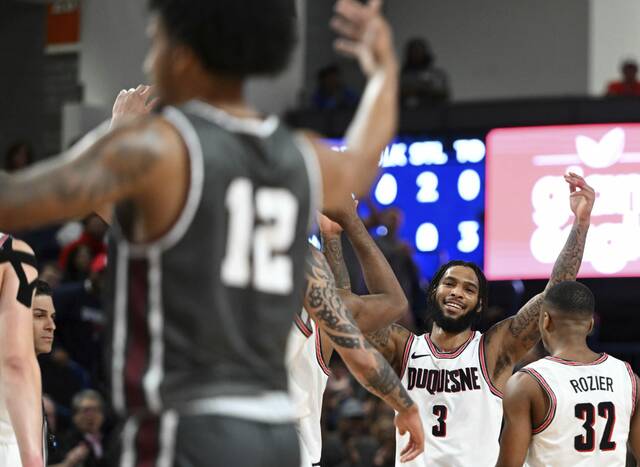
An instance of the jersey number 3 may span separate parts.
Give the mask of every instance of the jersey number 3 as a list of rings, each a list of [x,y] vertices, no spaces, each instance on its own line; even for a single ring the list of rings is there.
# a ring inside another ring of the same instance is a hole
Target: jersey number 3
[[[237,178],[230,183],[224,200],[228,211],[228,227],[226,253],[221,266],[221,278],[224,284],[231,287],[245,288],[251,285],[258,291],[271,294],[286,295],[293,291],[293,262],[287,254],[294,240],[298,213],[298,202],[291,192],[282,188],[263,187],[255,190],[250,180],[246,178]]]
[[[575,449],[580,452],[592,452],[595,448],[595,432],[594,428],[595,420],[595,408],[593,404],[589,403],[582,403],[575,406],[575,417],[584,421],[583,427],[587,433],[575,437],[574,442]],[[616,449],[616,443],[611,439],[615,422],[615,405],[611,402],[600,402],[597,407],[599,417],[606,419],[606,422],[603,435],[599,445],[600,451],[611,451]]]
[[[434,437],[446,437],[446,431],[447,433],[446,425],[446,421],[448,413],[446,406],[442,405],[433,405],[433,413],[437,418],[438,424],[432,427],[432,433]]]

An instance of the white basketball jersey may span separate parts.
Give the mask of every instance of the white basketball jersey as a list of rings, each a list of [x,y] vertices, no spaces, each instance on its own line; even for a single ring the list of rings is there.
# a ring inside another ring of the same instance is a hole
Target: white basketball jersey
[[[330,372],[324,363],[322,355],[321,343],[317,327],[309,317],[306,311],[302,310],[300,314],[296,316],[288,340],[286,358],[289,380],[289,388],[297,420],[297,430],[300,443],[302,467],[310,467],[314,465],[319,465],[322,447],[321,424],[321,416],[323,396]]]
[[[546,419],[534,430],[526,461],[528,467],[575,466],[624,467],[626,463],[627,443],[631,417],[635,408],[636,392],[636,381],[630,366],[626,363],[604,353],[597,361],[586,364],[548,357],[535,362],[522,369],[536,380],[549,398],[550,406]]]
[[[405,347],[401,379],[409,394],[418,406],[425,431],[425,451],[412,462],[400,464],[399,453],[409,440],[409,435],[399,436],[396,431],[396,466],[417,467],[495,467],[499,452],[499,437],[502,419],[502,405],[501,394],[489,381],[485,363],[483,337],[479,332],[473,332],[465,343],[454,352],[439,352],[427,333],[421,336],[411,335]]]
[[[0,466],[6,466],[21,467],[21,463],[18,444],[7,409],[5,396],[0,389]]]

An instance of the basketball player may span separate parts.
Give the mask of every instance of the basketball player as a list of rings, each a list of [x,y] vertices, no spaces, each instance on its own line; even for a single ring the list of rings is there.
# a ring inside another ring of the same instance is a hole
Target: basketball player
[[[406,465],[418,467],[431,466],[493,466],[498,458],[499,448],[498,440],[502,417],[502,391],[515,365],[539,339],[537,324],[544,292],[531,299],[516,315],[496,324],[484,336],[472,329],[487,303],[487,282],[482,272],[475,264],[461,261],[451,261],[439,269],[427,290],[429,310],[435,320],[430,333],[417,336],[397,324],[368,335],[370,342],[376,346],[392,365],[412,397],[419,406],[425,430],[425,453]],[[563,280],[574,280],[581,262],[595,194],[582,178],[574,174],[567,174],[565,178],[570,188],[570,206],[575,218],[571,232],[554,266],[547,288]],[[404,441],[398,437],[398,445]]]
[[[359,258],[370,295],[359,296],[352,294],[348,273],[344,265],[340,243],[342,227],[325,216],[320,215],[319,224],[322,236],[322,244],[325,257],[332,270],[335,280],[336,290],[362,332],[371,332],[389,325],[401,318],[407,308],[407,301],[402,289],[386,260],[356,214],[354,201],[348,196],[341,209],[334,213],[344,226]],[[334,347],[330,336],[310,318],[306,310],[302,309],[290,333],[287,351],[287,360],[292,398],[296,406],[297,426],[301,449],[301,467],[320,465],[322,447],[321,418],[323,396],[330,373],[328,366]],[[342,355],[341,347],[336,350]]]
[[[389,26],[380,13],[380,1],[338,0],[332,26],[340,33],[337,49],[358,59],[369,81],[347,136],[348,153],[336,154],[313,135],[293,133],[274,117],[265,117],[245,102],[242,89],[247,76],[276,73],[286,65],[294,40],[292,0],[151,0],[151,48],[145,64],[165,108],[161,115],[150,115],[90,134],[63,156],[14,174],[0,174],[0,228],[28,228],[88,213],[115,202],[114,233],[110,251],[111,286],[107,308],[112,314],[112,395],[115,408],[127,417],[119,465],[254,465],[259,457],[263,465],[298,466],[296,439],[286,387],[285,344],[293,313],[302,306],[307,232],[322,188],[324,209],[333,209],[342,193],[367,190],[376,173],[379,156],[395,131],[397,116],[397,64]],[[359,362],[361,370],[369,365],[381,371],[364,371],[369,386],[387,398],[395,397],[410,410],[410,403],[383,365],[369,352]],[[333,332],[342,347],[359,354],[364,343],[348,323]],[[320,314],[324,309],[315,294],[307,298]],[[328,327],[336,323],[335,315],[325,314]],[[320,280],[323,269],[311,265]],[[324,290],[316,283],[310,291]]]
[[[594,297],[587,287],[577,282],[561,282],[548,290],[544,299],[539,324],[543,343],[551,355],[528,365],[510,378],[506,386],[504,397],[504,428],[501,439],[497,467],[512,467],[526,465],[530,467],[592,466],[625,467],[628,441],[636,461],[640,459],[640,417],[636,409],[638,401],[638,376],[634,374],[629,364],[603,353],[595,353],[587,346],[586,339],[593,327]]]
[[[20,467],[44,467],[43,431],[40,373],[34,349],[34,333],[31,307],[33,292],[33,282],[37,276],[36,264],[32,249],[26,243],[1,233],[0,238],[0,465]]]

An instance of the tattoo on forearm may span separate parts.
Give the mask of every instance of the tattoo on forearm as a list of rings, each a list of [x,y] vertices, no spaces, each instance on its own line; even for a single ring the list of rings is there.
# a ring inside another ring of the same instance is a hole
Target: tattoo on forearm
[[[306,294],[309,311],[315,318],[324,324],[325,330],[333,342],[339,346],[349,348],[364,348],[366,341],[362,335],[353,317],[340,298],[336,290],[330,270],[326,260],[321,253],[314,250],[308,255],[307,264],[307,277],[309,281]]]
[[[527,334],[529,339],[533,337],[533,343],[538,340],[539,336],[538,327],[538,321],[543,299],[543,295],[539,295],[530,300],[509,323],[509,332],[515,337],[520,337],[530,327],[535,325],[535,332]],[[535,333],[535,337],[531,335]]]
[[[352,337],[346,337],[333,334],[331,332],[327,332],[328,335],[333,343],[340,347],[347,348],[363,348],[363,343],[361,339]]]
[[[316,250],[312,250],[307,259],[307,276],[308,284],[306,294],[307,311],[317,320],[323,324],[323,330],[337,348],[352,349],[367,349],[375,358],[375,364],[373,368],[357,377],[369,390],[383,398],[397,410],[410,407],[413,403],[406,390],[390,365],[380,353],[373,348],[361,333],[350,313],[346,308],[337,293],[329,267],[326,260],[322,254]],[[388,341],[392,330],[390,326],[384,331],[378,333],[378,342]]]
[[[379,353],[375,352],[376,360],[376,367],[366,374],[367,386],[369,389],[382,396],[389,396],[392,392],[397,391],[392,396],[393,402],[402,407],[410,407],[413,403],[405,388],[402,385],[400,380],[386,361]]]
[[[351,290],[350,278],[343,255],[341,241],[341,237],[333,237],[327,238],[323,237],[324,254],[328,262],[333,273],[336,286],[341,289]]]
[[[378,349],[384,348],[388,345],[389,339],[391,335],[391,326],[382,329],[378,331],[371,333],[367,335],[368,340]]]
[[[562,250],[554,265],[549,284],[553,285],[565,280],[575,280],[581,264],[585,246],[588,228],[584,226],[576,224],[574,225]]]
[[[578,224],[574,224],[566,242],[554,265],[548,286],[567,280],[575,280],[582,261],[588,227]],[[538,323],[544,297],[543,293],[531,299],[508,323],[509,333],[520,342],[519,352],[523,352],[534,345],[540,338]],[[495,373],[502,369],[497,361]],[[503,362],[507,367],[511,362]]]

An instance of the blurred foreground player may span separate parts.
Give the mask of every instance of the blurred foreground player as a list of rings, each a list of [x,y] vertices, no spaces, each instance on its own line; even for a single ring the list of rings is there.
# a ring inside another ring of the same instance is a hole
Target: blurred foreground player
[[[577,282],[561,282],[547,291],[543,304],[539,324],[543,343],[551,355],[528,365],[509,379],[504,396],[504,411],[505,421],[497,467],[520,467],[525,462],[528,467],[559,467],[570,466],[625,467],[628,441],[635,459],[640,459],[640,417],[636,409],[638,401],[638,378],[633,372],[629,364],[603,353],[595,353],[587,346],[586,339],[594,324],[594,296],[587,287]]]
[[[40,373],[34,348],[34,332],[31,308],[34,282],[37,276],[36,264],[32,249],[25,243],[4,234],[0,234],[0,465],[16,467],[41,467],[45,464]]]
[[[113,404],[126,417],[120,466],[159,464],[184,466],[249,465],[297,465],[298,459],[292,412],[286,390],[285,345],[293,314],[302,306],[307,231],[322,188],[324,208],[330,210],[344,191],[366,192],[376,173],[380,153],[395,131],[397,116],[397,66],[390,29],[380,13],[380,1],[339,0],[332,25],[342,36],[335,44],[340,51],[357,57],[368,77],[368,85],[347,136],[349,151],[338,155],[312,135],[291,132],[275,117],[265,117],[245,103],[242,87],[247,76],[276,73],[285,67],[295,38],[291,0],[152,0],[151,46],[146,65],[165,108],[161,115],[149,115],[92,133],[63,156],[11,175],[0,175],[0,229],[28,228],[71,217],[81,217],[110,203],[116,203],[110,265],[112,274],[110,302],[113,330],[111,355]],[[394,382],[385,372],[378,383],[389,391]]]

